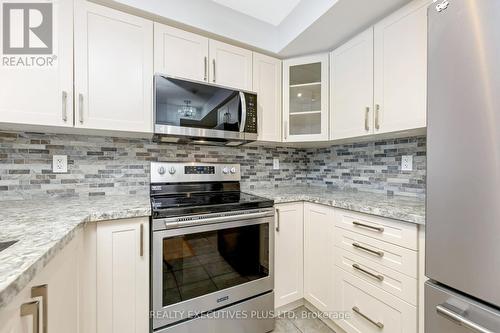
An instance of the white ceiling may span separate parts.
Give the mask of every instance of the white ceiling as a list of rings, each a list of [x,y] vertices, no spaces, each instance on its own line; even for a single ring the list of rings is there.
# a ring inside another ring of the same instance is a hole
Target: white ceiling
[[[210,0],[219,4],[260,20],[271,24],[277,26],[291,13],[301,0]]]
[[[103,3],[113,3],[119,6],[125,6],[135,11],[146,14],[166,23],[199,33],[205,33],[210,36],[258,50],[283,57],[289,57],[329,50],[373,24],[378,20],[411,0],[92,0]]]

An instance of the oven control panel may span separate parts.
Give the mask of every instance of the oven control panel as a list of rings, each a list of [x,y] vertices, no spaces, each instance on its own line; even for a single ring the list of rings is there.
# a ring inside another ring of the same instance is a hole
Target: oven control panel
[[[187,163],[151,162],[151,183],[170,183],[177,182],[181,183],[186,182],[206,182],[233,181],[241,181],[240,164],[223,164],[201,163]]]

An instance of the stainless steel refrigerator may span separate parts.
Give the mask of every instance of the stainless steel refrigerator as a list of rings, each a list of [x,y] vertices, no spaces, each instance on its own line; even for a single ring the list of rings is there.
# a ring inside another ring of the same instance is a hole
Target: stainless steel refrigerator
[[[428,8],[428,150],[426,252],[426,276],[432,279],[425,285],[425,333],[500,332],[500,0],[439,0]]]

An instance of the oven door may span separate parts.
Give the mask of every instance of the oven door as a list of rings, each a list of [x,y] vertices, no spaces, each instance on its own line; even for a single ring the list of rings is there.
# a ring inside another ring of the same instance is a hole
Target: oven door
[[[153,232],[152,279],[152,312],[153,328],[157,329],[179,321],[195,317],[200,314],[226,306],[273,290],[274,286],[274,216],[255,218],[222,222]],[[215,222],[212,217],[211,222]]]
[[[155,116],[155,134],[162,135],[182,136],[191,137],[246,140],[245,132],[257,134],[256,121],[256,95],[215,85],[185,80],[155,74],[154,82]]]

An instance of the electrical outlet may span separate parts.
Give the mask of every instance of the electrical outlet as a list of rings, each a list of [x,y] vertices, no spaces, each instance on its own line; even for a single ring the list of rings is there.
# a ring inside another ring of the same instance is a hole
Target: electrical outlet
[[[413,156],[411,155],[403,155],[401,161],[401,170],[404,171],[412,171],[413,169]]]
[[[67,156],[65,155],[53,155],[53,172],[56,173],[67,173]]]
[[[279,168],[279,159],[277,158],[273,158],[273,170],[279,170],[280,166]]]

